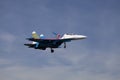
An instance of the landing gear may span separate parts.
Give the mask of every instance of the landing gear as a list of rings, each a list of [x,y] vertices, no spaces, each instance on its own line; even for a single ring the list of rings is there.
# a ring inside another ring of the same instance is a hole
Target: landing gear
[[[51,47],[51,53],[54,53],[54,51]]]
[[[66,48],[66,43],[64,41],[64,48]]]

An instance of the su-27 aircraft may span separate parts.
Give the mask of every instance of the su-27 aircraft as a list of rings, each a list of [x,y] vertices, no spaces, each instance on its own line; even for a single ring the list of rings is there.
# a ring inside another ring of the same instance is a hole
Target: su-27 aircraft
[[[56,38],[50,38],[52,39],[45,38],[43,34],[42,34],[39,36],[34,30],[32,33],[32,38],[27,38],[27,40],[32,41],[34,42],[25,44],[23,45],[30,47],[28,48],[33,48],[42,50],[46,50],[46,48],[50,48],[51,49],[51,53],[55,52],[54,51],[54,48],[60,48],[58,47],[62,44],[64,44],[64,48],[66,48],[66,42],[69,42],[73,40],[79,40],[84,39],[87,37],[83,35],[69,34],[65,34],[62,36],[59,34],[54,33],[56,36]]]

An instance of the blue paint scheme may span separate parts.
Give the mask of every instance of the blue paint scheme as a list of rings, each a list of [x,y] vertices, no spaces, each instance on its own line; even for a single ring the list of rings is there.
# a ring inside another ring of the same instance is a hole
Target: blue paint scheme
[[[35,46],[35,48],[38,48],[39,44],[38,41]]]
[[[44,39],[45,37],[42,33],[40,36],[40,39]]]

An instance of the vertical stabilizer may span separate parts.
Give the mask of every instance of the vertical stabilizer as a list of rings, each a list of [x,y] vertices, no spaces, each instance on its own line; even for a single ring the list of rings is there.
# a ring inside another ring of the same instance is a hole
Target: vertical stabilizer
[[[62,36],[60,34],[53,32],[54,36],[55,34],[57,39],[58,39]]]
[[[43,34],[41,34],[40,37],[42,39],[44,39],[45,38]]]
[[[57,34],[56,37],[58,39],[62,36],[59,34]]]
[[[40,38],[36,32],[34,30],[32,33],[32,37],[36,39],[39,39]]]

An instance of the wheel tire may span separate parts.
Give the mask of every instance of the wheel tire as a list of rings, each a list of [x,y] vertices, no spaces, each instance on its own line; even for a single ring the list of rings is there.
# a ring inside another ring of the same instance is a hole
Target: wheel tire
[[[52,48],[51,53],[54,53],[54,50]]]

